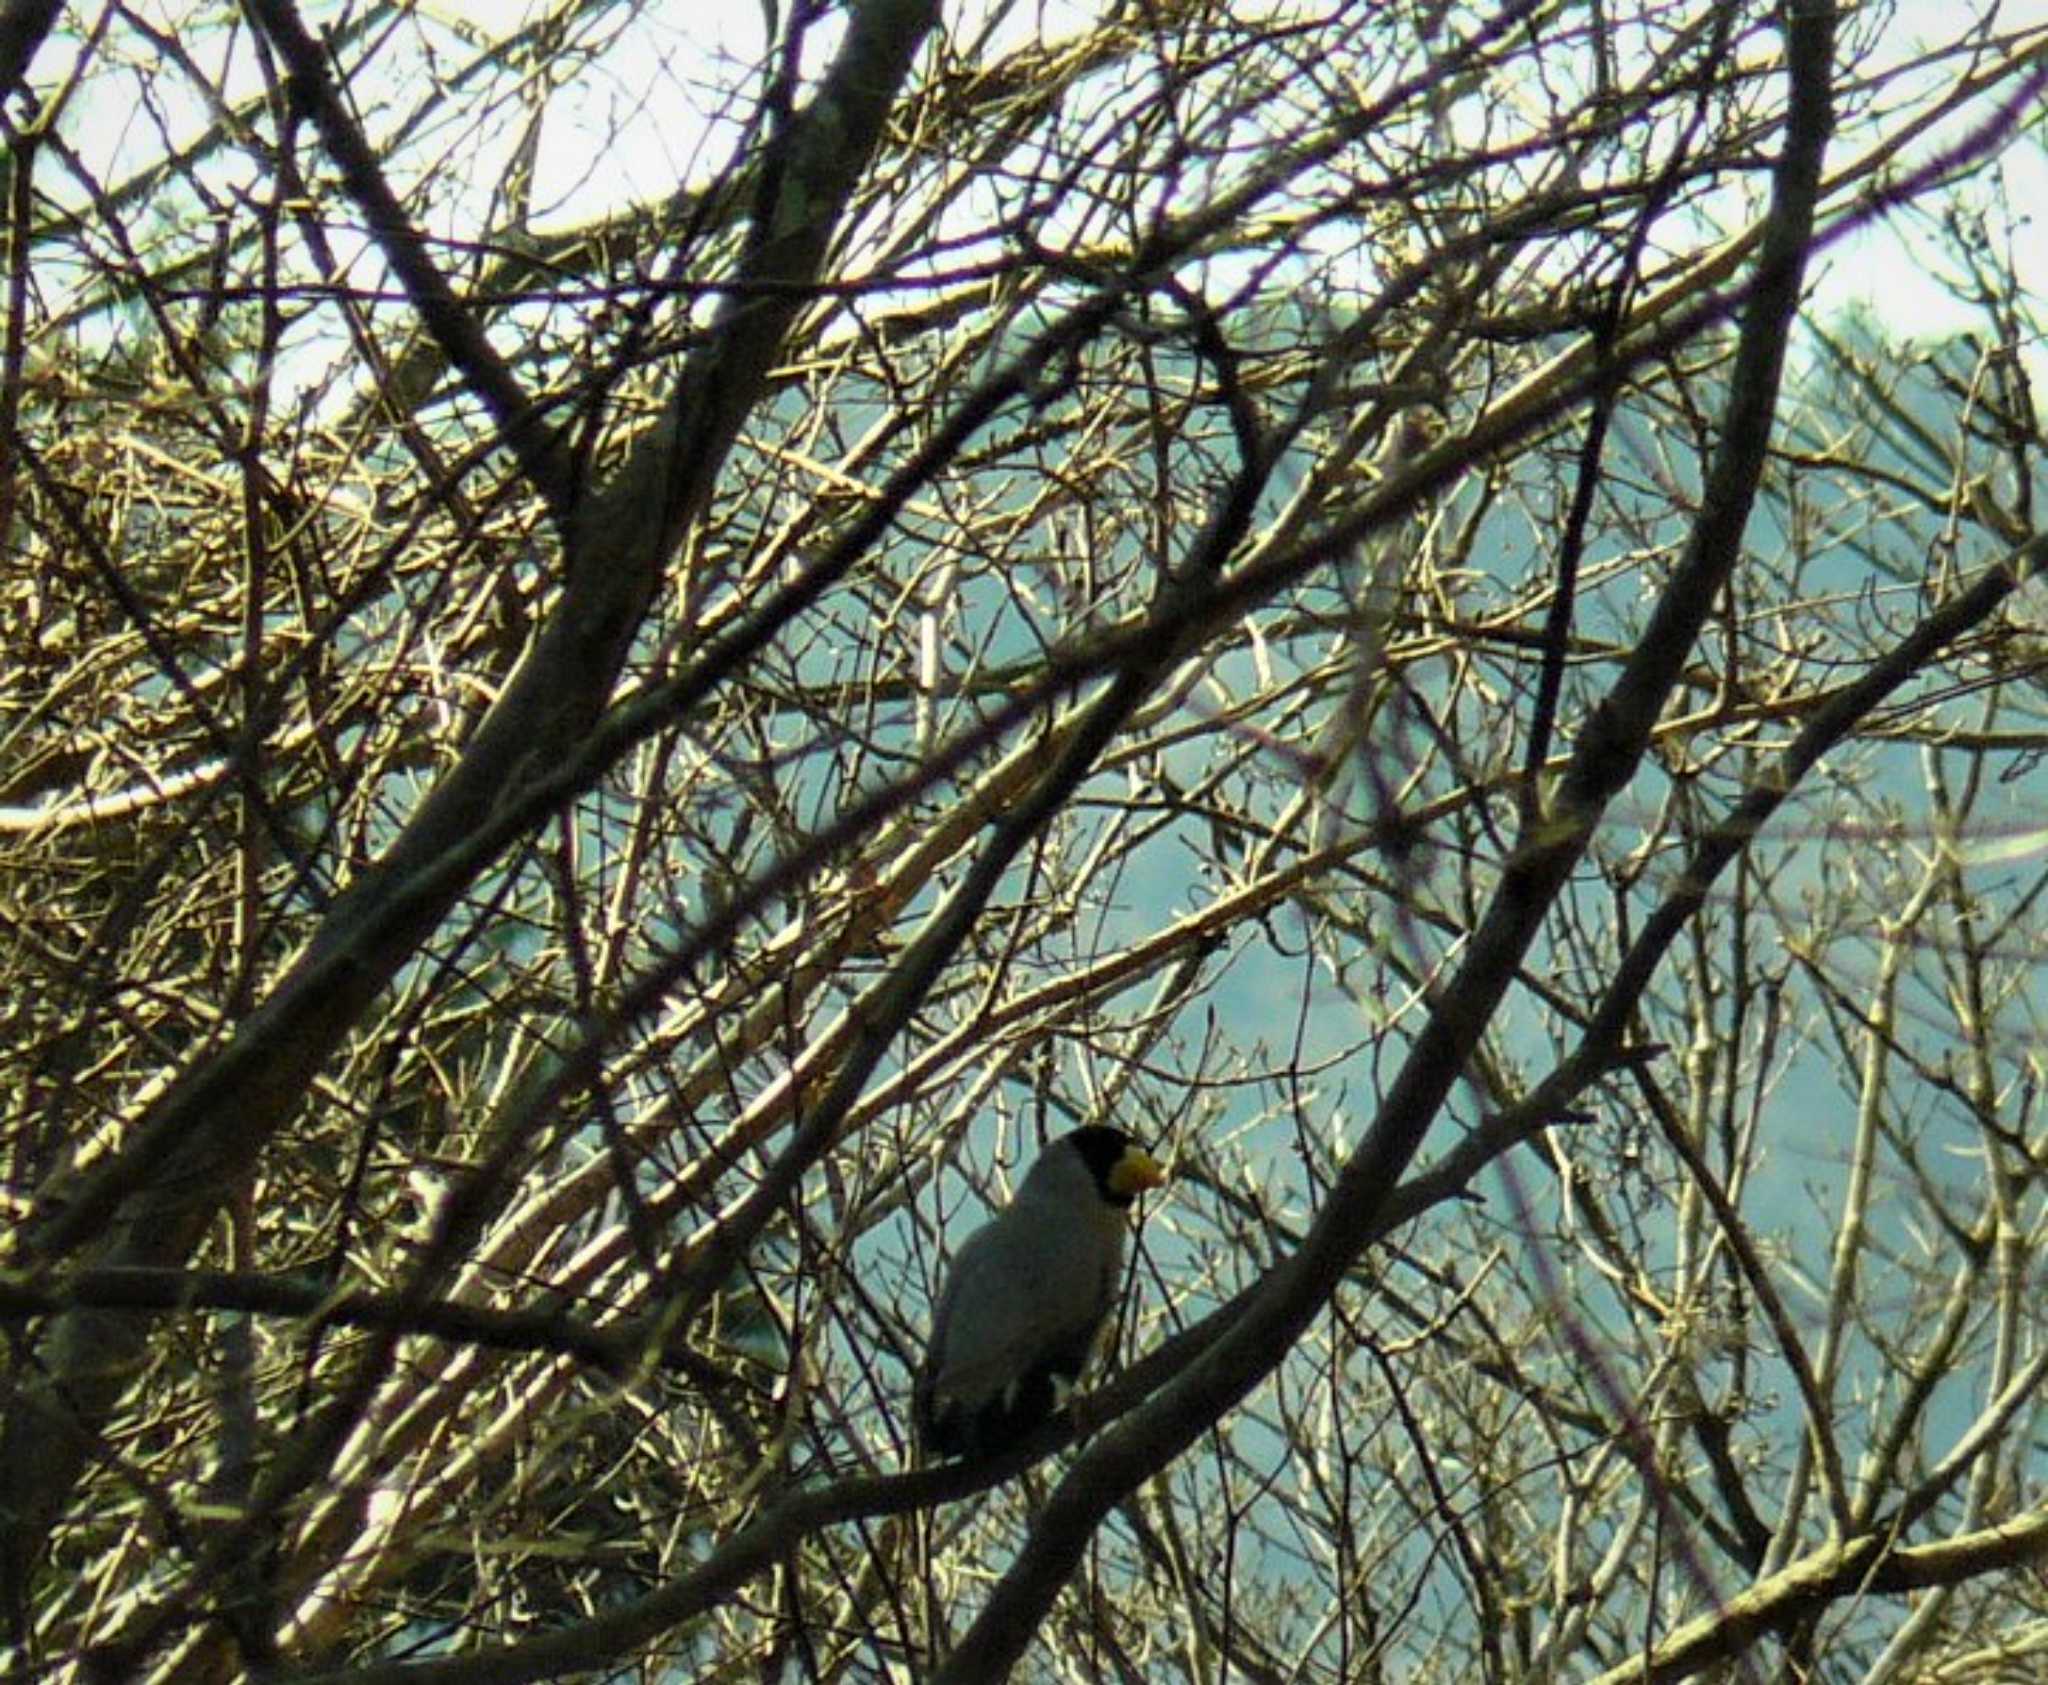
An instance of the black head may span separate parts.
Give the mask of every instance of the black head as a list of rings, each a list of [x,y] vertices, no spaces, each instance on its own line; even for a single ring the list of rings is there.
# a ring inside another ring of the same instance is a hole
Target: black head
[[[1152,1157],[1137,1146],[1125,1132],[1105,1125],[1088,1125],[1068,1133],[1047,1150],[1071,1149],[1082,1159],[1104,1201],[1117,1208],[1129,1208],[1139,1192],[1162,1184],[1166,1173]]]

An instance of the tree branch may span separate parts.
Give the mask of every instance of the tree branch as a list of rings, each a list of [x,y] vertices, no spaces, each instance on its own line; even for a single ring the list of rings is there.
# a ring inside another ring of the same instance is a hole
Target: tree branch
[[[773,229],[756,245],[714,330],[683,368],[664,424],[643,441],[602,494],[585,499],[571,536],[567,586],[538,639],[452,769],[432,791],[379,862],[329,912],[317,936],[228,1044],[180,1074],[111,1159],[42,1191],[24,1241],[28,1255],[46,1261],[97,1239],[101,1264],[147,1266],[182,1262],[267,1141],[286,1123],[326,1058],[490,857],[468,846],[537,768],[570,759],[608,696],[679,536],[700,509],[824,257],[898,91],[937,14],[935,0],[872,0],[859,7],[832,71],[785,138],[793,153]],[[48,1381],[15,1399],[0,1444],[0,1607],[20,1607],[24,1580],[83,1465],[97,1431],[126,1389],[143,1332],[132,1318],[79,1309],[58,1320],[50,1349]]]
[[[1022,1551],[964,1637],[933,1677],[941,1685],[1006,1678],[1110,1508],[1199,1436],[1276,1365],[1323,1307],[1371,1234],[1373,1222],[1461,1072],[1610,797],[1627,782],[1721,580],[1734,565],[1768,441],[1784,347],[1795,315],[1832,119],[1833,6],[1801,4],[1787,29],[1791,83],[1785,152],[1777,168],[1754,292],[1743,322],[1720,449],[1708,481],[1705,508],[1643,640],[1582,734],[1551,811],[1523,839],[1456,975],[1437,1000],[1365,1140],[1347,1165],[1302,1246],[1267,1275],[1248,1311],[1183,1375],[1078,1458],[1041,1512]]]

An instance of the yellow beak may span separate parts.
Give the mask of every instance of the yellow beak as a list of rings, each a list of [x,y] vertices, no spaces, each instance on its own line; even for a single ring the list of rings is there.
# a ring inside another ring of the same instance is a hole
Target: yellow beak
[[[1128,1149],[1111,1170],[1108,1180],[1110,1188],[1118,1195],[1131,1195],[1161,1186],[1168,1180],[1168,1172],[1157,1160],[1143,1150],[1133,1147]]]

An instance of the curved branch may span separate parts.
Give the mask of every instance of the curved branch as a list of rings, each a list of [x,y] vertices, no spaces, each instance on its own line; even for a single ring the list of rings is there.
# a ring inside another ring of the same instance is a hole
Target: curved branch
[[[1698,910],[1715,880],[1825,753],[1932,657],[1991,613],[2029,572],[2048,564],[2048,536],[2036,538],[1924,621],[1855,683],[1843,687],[1807,725],[1722,822],[1699,841],[1669,896],[1631,946],[1570,1055],[1514,1108],[1489,1117],[1451,1150],[1381,1200],[1366,1229],[1369,1246],[1439,1203],[1462,1196],[1482,1170],[1547,1126],[1594,1080],[1640,1054],[1620,1040],[1669,943]],[[555,1674],[565,1653],[599,1661],[618,1656],[695,1616],[781,1559],[787,1550],[817,1529],[967,1497],[1001,1482],[1075,1441],[1075,1423],[1061,1416],[1002,1459],[894,1477],[848,1481],[786,1500],[718,1546],[695,1570],[610,1616],[534,1640],[448,1661],[384,1665],[326,1677],[356,1685],[510,1685]],[[1897,1591],[1955,1582],[2048,1553],[2048,1515],[1933,1545],[1807,1560],[1729,1600],[1730,1630],[1752,1636],[1811,1612],[1817,1598],[1871,1589]],[[1087,1415],[1097,1423],[1117,1423],[1211,1351],[1262,1298],[1261,1281],[1153,1349],[1090,1392]],[[1676,1678],[1726,1654],[1724,1629],[1707,1616],[1674,1634],[1652,1661],[1652,1679]]]
[[[498,1310],[450,1300],[409,1305],[401,1295],[332,1288],[304,1278],[222,1271],[110,1267],[82,1270],[48,1285],[0,1279],[0,1323],[16,1323],[77,1309],[142,1312],[235,1311],[425,1336],[494,1350],[552,1353],[611,1371],[630,1363],[639,1353],[638,1329],[599,1328],[560,1314],[519,1310]]]

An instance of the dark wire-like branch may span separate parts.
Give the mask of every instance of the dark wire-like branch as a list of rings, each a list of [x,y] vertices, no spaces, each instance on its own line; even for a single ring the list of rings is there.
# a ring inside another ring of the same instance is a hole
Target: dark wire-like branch
[[[1380,1201],[1367,1229],[1370,1244],[1447,1199],[1460,1197],[1485,1167],[1550,1124],[1593,1082],[1646,1050],[1625,1048],[1622,1037],[1667,947],[1704,902],[1711,885],[1831,748],[1940,652],[1988,617],[2025,578],[2048,563],[2047,535],[1990,569],[1971,588],[1929,616],[1855,682],[1837,693],[1751,786],[1726,819],[1701,839],[1667,899],[1632,946],[1570,1055],[1515,1107],[1491,1117],[1448,1153]],[[421,1663],[385,1663],[319,1676],[307,1685],[515,1685],[556,1676],[573,1661],[586,1668],[618,1659],[707,1610],[761,1573],[773,1570],[803,1538],[820,1529],[972,1497],[1070,1444],[1077,1434],[1074,1419],[1062,1415],[999,1460],[953,1464],[904,1476],[847,1481],[788,1497],[715,1547],[699,1566],[619,1611],[540,1638],[472,1655]],[[1650,1660],[1650,1678],[1677,1679],[1810,1612],[1820,1601],[1870,1591],[1893,1593],[1952,1583],[2048,1552],[2048,1516],[1927,1547],[1873,1538],[1799,1562],[1729,1601],[1724,1620],[1702,1619],[1674,1633]],[[1266,1284],[1259,1281],[1110,1378],[1090,1395],[1089,1418],[1115,1424],[1203,1357],[1257,1304]]]
[[[1724,440],[1709,475],[1701,518],[1637,649],[1584,731],[1560,783],[1555,808],[1526,829],[1456,974],[1434,1002],[1371,1130],[1345,1167],[1301,1247],[1268,1274],[1247,1311],[1189,1370],[1077,1459],[1038,1517],[1024,1548],[960,1643],[934,1676],[938,1685],[1006,1679],[1111,1507],[1193,1442],[1274,1368],[1321,1311],[1366,1245],[1376,1219],[1464,1070],[1531,943],[1582,855],[1606,803],[1624,786],[1644,752],[1663,702],[1677,680],[1719,583],[1734,566],[1768,446],[1784,352],[1796,314],[1832,122],[1834,7],[1824,1],[1795,8],[1786,28],[1790,81],[1785,150],[1776,170],[1753,296],[1744,319],[1725,414]]]
[[[1554,591],[1542,634],[1543,654],[1525,754],[1521,814],[1525,826],[1539,813],[1542,794],[1540,771],[1549,759],[1575,611],[1577,587],[1608,434],[1621,392],[1619,376],[1597,382],[1579,454],[1572,498],[1560,539]],[[1598,311],[1590,348],[1596,369],[1612,372],[1614,355],[1627,318],[1628,298],[1637,281],[1651,231],[1679,189],[1689,142],[1706,124],[1711,80],[1703,78],[1690,121],[1636,215],[1608,297]],[[1717,63],[1725,54],[1736,10],[1719,8],[1702,60]]]
[[[317,935],[222,1049],[202,1054],[163,1090],[120,1153],[96,1169],[44,1189],[21,1251],[42,1262],[94,1243],[101,1263],[146,1266],[183,1262],[232,1188],[302,1100],[317,1069],[493,854],[470,846],[515,792],[573,753],[599,718],[682,532],[706,503],[748,408],[758,400],[788,328],[800,312],[937,11],[935,0],[871,0],[860,9],[821,88],[784,138],[793,163],[770,238],[749,251],[743,291],[681,371],[663,425],[636,447],[614,479],[576,504],[567,586],[519,667],[462,751],[378,861],[327,914]],[[57,1320],[50,1370],[12,1400],[0,1445],[0,1606],[24,1602],[26,1580],[135,1364],[140,1331],[108,1313],[79,1310]],[[212,1581],[277,1507],[318,1477],[381,1380],[397,1336],[378,1333],[357,1372],[267,1473],[250,1523],[226,1529],[181,1596]],[[406,1290],[421,1301],[433,1295],[454,1254],[427,1255]],[[178,1615],[171,1604],[137,1614],[133,1643],[145,1651]],[[509,833],[491,832],[501,846],[553,811],[550,803]],[[262,0],[273,22],[297,22],[282,0]]]
[[[289,94],[310,116],[341,173],[342,185],[361,210],[381,253],[403,285],[425,329],[489,412],[498,436],[558,525],[565,527],[573,510],[574,464],[566,446],[490,342],[477,318],[458,298],[387,181],[377,153],[343,105],[320,44],[309,33],[290,0],[247,0],[248,8],[290,70]]]
[[[1929,616],[1855,682],[1836,694],[1751,786],[1726,819],[1700,840],[1677,884],[1627,954],[1570,1055],[1513,1109],[1492,1116],[1441,1158],[1380,1201],[1366,1232],[1370,1245],[1444,1200],[1462,1196],[1482,1169],[1550,1124],[1594,1081],[1648,1051],[1624,1047],[1622,1037],[1669,944],[1703,904],[1712,883],[1827,752],[1930,660],[1990,615],[2025,578],[2048,563],[2047,535],[1992,568],[1968,590]],[[999,1460],[949,1465],[904,1476],[846,1481],[785,1499],[720,1544],[696,1568],[615,1613],[539,1638],[472,1655],[421,1663],[383,1663],[319,1677],[307,1685],[518,1685],[559,1675],[572,1660],[586,1668],[622,1657],[711,1608],[781,1561],[812,1531],[974,1496],[1073,1442],[1077,1424],[1062,1415]],[[1678,1679],[1839,1597],[1960,1583],[1985,1571],[2048,1554],[2048,1512],[1964,1538],[1916,1547],[1876,1534],[1798,1562],[1730,1600],[1724,1614],[1681,1627],[1650,1658],[1649,1678]],[[1268,1283],[1260,1281],[1138,1359],[1089,1395],[1089,1419],[1116,1424],[1204,1357],[1256,1306]]]
[[[1235,357],[1205,305],[1192,311],[1192,332],[1200,352],[1215,364],[1241,458],[1206,527],[1183,560],[1162,557],[1148,631],[1066,737],[1053,764],[1026,795],[994,824],[963,880],[863,1011],[856,1036],[817,1105],[807,1110],[792,1139],[741,1205],[720,1221],[709,1243],[681,1274],[675,1294],[687,1319],[747,1255],[759,1234],[792,1194],[801,1175],[828,1149],[896,1036],[908,1025],[943,970],[973,931],[994,892],[1024,849],[1068,803],[1106,749],[1165,675],[1181,651],[1182,606],[1200,595],[1223,570],[1250,528],[1271,462],[1251,404],[1238,378]]]
[[[446,1300],[409,1304],[398,1294],[336,1288],[305,1278],[230,1271],[115,1267],[81,1270],[44,1283],[0,1279],[0,1323],[20,1323],[77,1309],[163,1313],[229,1311],[422,1336],[485,1349],[561,1355],[609,1372],[621,1370],[640,1355],[638,1325],[598,1327],[567,1315],[523,1310],[501,1310]]]

